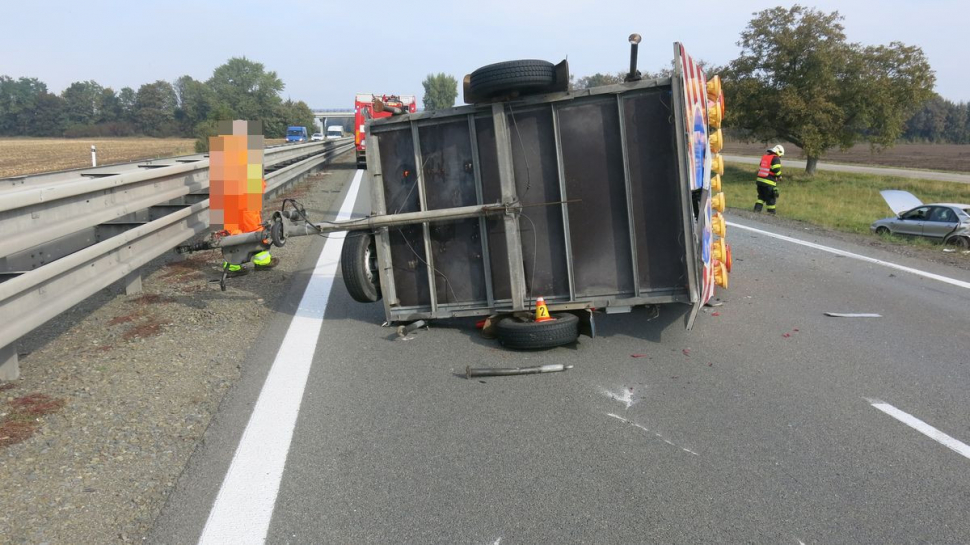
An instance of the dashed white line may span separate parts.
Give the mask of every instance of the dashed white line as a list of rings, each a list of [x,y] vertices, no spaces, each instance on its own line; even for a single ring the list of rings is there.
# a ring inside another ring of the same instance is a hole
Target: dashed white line
[[[913,416],[887,403],[876,400],[869,400],[873,407],[885,413],[967,458],[970,459],[970,446],[954,438]]]
[[[199,540],[199,544],[264,544],[272,516],[286,460],[327,304],[338,266],[345,232],[331,233],[324,247],[264,384]],[[359,169],[355,175],[336,219],[348,219],[353,211],[363,172]]]
[[[726,222],[727,225],[781,240],[790,242],[837,255],[883,266],[935,280],[966,289],[970,289],[970,282],[955,279],[886,261],[881,260],[810,242],[731,222]]]

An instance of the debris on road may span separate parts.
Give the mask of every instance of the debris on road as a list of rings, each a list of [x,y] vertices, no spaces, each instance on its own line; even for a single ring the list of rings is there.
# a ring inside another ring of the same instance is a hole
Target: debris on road
[[[846,313],[828,312],[823,313],[827,316],[834,317],[861,318],[879,318],[883,317],[879,314],[871,313]]]
[[[642,354],[636,353],[638,354],[631,354],[630,358],[639,358],[648,357],[648,355],[646,354]]]
[[[473,377],[492,376],[506,376],[558,372],[573,368],[573,365],[555,364],[548,364],[546,365],[527,367],[505,368],[473,368],[469,366],[466,367],[466,378],[469,379]]]
[[[423,320],[418,320],[406,325],[398,325],[397,330],[398,340],[412,340],[414,337],[413,333],[423,328],[425,330],[429,329],[427,323]]]

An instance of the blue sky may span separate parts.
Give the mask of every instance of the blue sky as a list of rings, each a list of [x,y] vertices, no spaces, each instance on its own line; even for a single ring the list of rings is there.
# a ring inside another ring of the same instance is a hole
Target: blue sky
[[[756,11],[782,4],[744,0],[687,2],[538,0],[532,1],[443,2],[431,1],[379,2],[287,0],[283,2],[257,1],[117,1],[107,0],[24,2],[7,0],[2,7],[3,30],[0,34],[0,75],[38,77],[57,93],[74,81],[91,79],[115,89],[186,75],[205,80],[214,68],[234,56],[245,56],[275,70],[287,85],[283,95],[319,108],[350,106],[356,92],[422,94],[421,82],[429,73],[446,72],[461,80],[463,75],[487,63],[520,58],[538,58],[556,62],[568,57],[573,75],[620,71],[628,64],[628,34],[641,33],[640,69],[655,70],[670,63],[673,42],[682,41],[693,57],[724,65],[738,54],[738,35]],[[875,45],[898,41],[922,47],[936,72],[938,93],[953,101],[970,101],[970,80],[962,40],[970,13],[970,2],[945,0],[903,1],[856,0],[849,2],[824,1],[803,3],[825,11],[840,11],[849,41]]]

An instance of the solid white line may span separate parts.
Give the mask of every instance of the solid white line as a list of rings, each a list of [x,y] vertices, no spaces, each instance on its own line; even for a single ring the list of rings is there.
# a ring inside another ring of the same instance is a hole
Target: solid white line
[[[913,416],[900,410],[889,404],[879,401],[870,401],[871,405],[875,408],[887,414],[949,448],[969,459],[970,459],[970,446],[944,433]]]
[[[273,512],[286,460],[327,304],[335,277],[345,232],[335,232],[330,234],[267,377],[199,540],[199,544],[264,544]],[[353,211],[363,172],[358,169],[336,219],[348,219]]]
[[[853,258],[862,261],[867,262],[910,273],[963,288],[970,289],[970,282],[955,279],[885,261],[853,253],[782,235],[742,225],[732,222],[726,222],[727,225],[782,240],[805,246],[838,255]]]

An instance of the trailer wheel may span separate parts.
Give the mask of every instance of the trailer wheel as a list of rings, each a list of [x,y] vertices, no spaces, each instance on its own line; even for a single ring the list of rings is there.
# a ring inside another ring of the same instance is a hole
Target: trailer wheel
[[[541,349],[557,347],[575,342],[578,337],[578,329],[579,319],[574,315],[569,313],[553,314],[554,320],[544,322],[524,321],[511,317],[503,318],[496,326],[496,335],[500,343],[505,347],[517,349]]]
[[[489,98],[500,95],[513,94],[526,94],[554,84],[556,77],[555,66],[550,62],[539,60],[517,60],[497,63],[481,67],[470,74],[470,89],[478,96]]]
[[[354,300],[364,303],[378,302],[382,297],[376,255],[376,248],[374,236],[370,232],[364,231],[349,231],[343,243],[341,258],[341,267],[343,279],[348,292]]]

